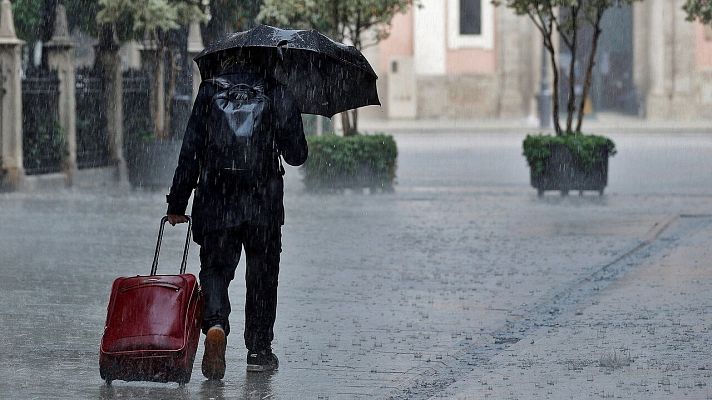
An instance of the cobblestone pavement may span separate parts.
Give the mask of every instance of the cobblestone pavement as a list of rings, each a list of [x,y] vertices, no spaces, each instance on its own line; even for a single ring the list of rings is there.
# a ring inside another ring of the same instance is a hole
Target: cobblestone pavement
[[[712,284],[712,253],[709,244],[712,240],[712,216],[690,215],[674,220],[654,241],[575,286],[575,291],[566,294],[561,308],[545,322],[517,321],[512,328],[526,328],[526,333],[512,336],[518,342],[501,348],[469,349],[464,352],[480,361],[471,371],[443,390],[431,391],[433,398],[479,399],[524,399],[528,398],[581,399],[619,398],[630,399],[708,399],[712,397],[712,326],[706,316],[712,304],[712,298],[709,294]]]
[[[239,331],[244,319],[240,308],[245,286],[239,278],[232,286],[234,335],[229,338],[227,377],[222,385],[204,382],[198,367],[185,390],[174,384],[117,383],[107,389],[98,376],[97,353],[111,281],[119,275],[146,274],[150,268],[158,221],[164,210],[164,193],[93,190],[0,195],[0,374],[0,398],[77,398],[300,399],[469,397],[538,398],[534,388],[553,398],[570,398],[567,374],[591,398],[611,393],[651,397],[632,383],[645,381],[650,392],[704,394],[709,375],[684,372],[709,366],[703,363],[705,340],[710,325],[699,316],[708,298],[693,307],[694,295],[703,296],[710,279],[703,268],[710,255],[701,249],[711,229],[705,218],[673,218],[709,214],[712,195],[712,135],[614,135],[620,152],[612,161],[609,186],[604,196],[538,196],[528,185],[528,171],[520,153],[522,134],[399,134],[399,183],[395,194],[310,195],[301,190],[298,171],[289,170],[275,349],[282,363],[276,374],[248,375],[244,368],[245,351]],[[687,261],[676,267],[690,277],[661,292],[662,281],[645,281],[666,265],[662,257]],[[178,269],[182,230],[172,227],[166,238],[160,272]],[[661,346],[638,350],[648,339],[628,340],[653,328]],[[681,375],[663,377],[666,358],[675,358]],[[196,245],[189,259],[189,272],[199,271]],[[635,380],[616,380],[617,373],[636,370]],[[625,285],[635,285],[642,294],[629,300]],[[589,339],[578,353],[565,347]],[[588,283],[592,276],[607,284],[597,288]],[[599,373],[596,365],[611,366],[612,374]],[[606,379],[624,389],[610,391]],[[515,368],[531,365],[531,373]],[[641,316],[648,321],[627,323]],[[679,305],[685,316],[675,317]]]

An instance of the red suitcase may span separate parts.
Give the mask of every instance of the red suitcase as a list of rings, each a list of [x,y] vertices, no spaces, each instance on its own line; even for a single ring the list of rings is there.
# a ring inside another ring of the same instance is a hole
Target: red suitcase
[[[112,380],[137,381],[172,382],[184,384],[190,380],[201,328],[202,298],[196,276],[185,273],[191,228],[190,217],[188,223],[188,231],[179,275],[156,275],[162,238],[167,216],[161,222],[152,269],[150,276],[121,277],[114,281],[109,302],[105,326],[100,348],[100,375],[109,385]]]

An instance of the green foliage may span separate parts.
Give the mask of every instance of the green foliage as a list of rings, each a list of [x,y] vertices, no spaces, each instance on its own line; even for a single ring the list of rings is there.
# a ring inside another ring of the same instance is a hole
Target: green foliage
[[[96,36],[99,32],[99,24],[109,24],[115,27],[120,40],[143,39],[144,32],[151,35],[160,30],[165,31],[187,25],[194,17],[203,22],[206,17],[200,0],[61,0],[65,7],[70,30],[77,28],[85,32]],[[18,37],[30,43],[51,35],[53,16],[42,16],[48,9],[52,10],[57,0],[15,0],[12,4],[15,23]]]
[[[146,130],[142,131],[131,132],[128,136],[126,143],[133,145],[138,145],[140,146],[146,143],[153,142],[157,140],[156,134],[153,131]]]
[[[53,27],[54,15],[46,15],[43,19],[43,14],[52,9],[57,0],[14,0],[12,4],[14,21],[18,37],[30,44],[49,36]],[[99,10],[99,0],[62,0],[66,10],[67,19],[70,31],[76,28],[96,36],[97,30],[96,16]]]
[[[96,17],[101,7],[98,0],[63,0],[63,4],[65,5],[68,24],[71,31],[76,28],[91,35],[97,36],[98,32],[98,25],[96,19]]]
[[[68,155],[68,150],[64,132],[59,123],[47,116],[38,116],[39,120],[36,125],[34,134],[23,134],[23,153],[25,168],[29,170],[39,170],[50,168],[54,165],[60,166]]]
[[[359,50],[365,46],[374,44],[387,37],[391,21],[395,14],[406,11],[418,0],[265,0],[258,18],[265,23],[295,28],[308,29],[313,28],[332,36],[337,41],[350,41]],[[373,29],[376,33],[373,42],[364,43],[364,33]]]
[[[38,27],[40,26],[41,22],[43,0],[15,0],[12,4],[13,15],[17,36],[21,39],[31,43],[35,42],[39,38],[40,34]]]
[[[325,8],[318,9],[318,4],[323,2],[316,0],[295,0],[291,1],[271,0],[265,0],[258,17],[259,21],[277,26],[288,27],[298,29],[316,29],[323,32],[331,33],[333,22],[328,20],[328,15]]]
[[[206,17],[201,7],[202,3],[198,0],[98,0],[101,8],[96,17],[98,24],[110,24],[116,27],[120,36],[128,38],[142,39],[146,33],[154,39],[158,33],[167,31],[187,25],[195,18],[202,22]]]
[[[702,23],[707,25],[712,24],[712,3],[708,0],[687,0],[683,6],[684,11],[687,13],[687,21],[693,21],[698,20]]]
[[[244,0],[240,1],[230,0],[208,0],[209,19],[202,32],[205,43],[211,43],[221,38],[226,34],[231,32],[248,30],[254,26],[256,18],[260,10],[262,4],[262,0]]]
[[[603,136],[578,134],[570,132],[561,136],[539,135],[528,135],[523,143],[523,153],[529,165],[533,170],[535,175],[539,175],[544,171],[547,160],[551,153],[552,146],[564,145],[571,151],[575,161],[584,168],[590,167],[597,162],[601,161],[600,157],[602,148],[607,149],[609,157],[616,155],[616,148],[614,142],[610,139]]]
[[[397,148],[396,143],[392,136],[379,134],[377,135],[361,135],[346,137],[333,135],[313,136],[307,138],[309,145],[309,157],[304,167],[305,173],[304,183],[308,189],[358,187],[380,187],[387,190],[391,188],[395,177],[397,161]]]
[[[513,10],[517,15],[527,15],[532,14],[536,16],[541,15],[545,17],[556,17],[559,8],[581,7],[584,12],[580,18],[585,18],[593,16],[597,9],[606,9],[631,4],[637,1],[643,0],[492,0],[491,2],[496,6],[503,5]],[[697,0],[705,2],[705,0]]]

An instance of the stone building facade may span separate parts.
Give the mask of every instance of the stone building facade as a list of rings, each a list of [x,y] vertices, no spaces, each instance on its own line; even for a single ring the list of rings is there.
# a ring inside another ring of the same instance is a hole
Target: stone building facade
[[[384,106],[378,110],[368,110],[369,117],[402,119],[473,118],[524,118],[536,115],[536,96],[540,87],[541,59],[541,39],[539,33],[527,17],[517,16],[508,8],[492,6],[489,0],[421,0],[421,7],[394,17],[390,37],[366,52],[379,75],[379,89]],[[686,21],[682,6],[685,0],[645,0],[630,7],[609,10],[605,20],[592,92],[593,111],[621,112],[652,119],[712,119],[712,29]],[[558,61],[563,67],[570,61],[564,53]]]

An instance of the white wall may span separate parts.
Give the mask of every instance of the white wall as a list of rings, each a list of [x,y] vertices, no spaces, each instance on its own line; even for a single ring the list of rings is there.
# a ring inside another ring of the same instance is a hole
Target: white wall
[[[443,0],[421,0],[422,8],[415,8],[414,29],[414,48],[415,70],[418,75],[445,75],[446,71],[446,47],[447,42],[446,27],[446,6],[447,2]]]

